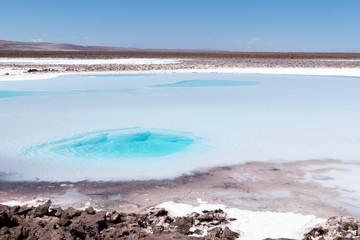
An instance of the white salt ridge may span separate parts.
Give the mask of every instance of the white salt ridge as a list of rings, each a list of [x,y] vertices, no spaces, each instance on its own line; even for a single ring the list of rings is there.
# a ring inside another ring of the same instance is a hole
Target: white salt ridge
[[[36,207],[45,203],[48,201],[41,198],[36,198],[28,201],[12,200],[1,202],[0,204],[10,206],[31,206]]]
[[[167,209],[172,216],[177,217],[184,216],[193,212],[201,213],[202,210],[211,210],[222,209],[231,218],[236,218],[236,220],[231,222],[227,225],[231,230],[240,233],[239,240],[260,240],[266,238],[286,238],[301,239],[306,229],[314,227],[317,224],[325,222],[326,219],[319,218],[313,215],[305,215],[289,212],[283,213],[279,212],[257,211],[251,211],[234,208],[228,208],[224,205],[220,204],[210,204],[200,200],[198,206],[194,206],[187,204],[172,202],[174,201],[164,202],[156,207]]]
[[[0,81],[19,81],[30,80],[49,79],[64,75],[109,74],[163,74],[186,73],[226,73],[257,74],[270,74],[293,75],[329,76],[359,77],[360,77],[360,68],[276,68],[278,67],[270,68],[247,68],[219,68],[197,69],[187,69],[165,70],[137,71],[115,71],[93,72],[75,72],[53,73],[49,72],[47,73],[42,73],[30,74],[23,70],[14,70],[10,68],[4,68],[0,69]],[[160,62],[166,60],[154,59],[142,59],[142,61],[133,61],[130,59],[120,59],[125,61],[117,64],[164,64],[177,63],[176,60],[166,59],[169,62]],[[75,60],[79,63],[72,63],[64,60],[61,64],[65,65],[76,64],[81,64],[82,60]],[[85,64],[101,64],[105,62],[95,62],[101,60],[87,60],[92,61]],[[18,59],[18,61],[25,61],[25,59]],[[48,61],[56,62],[52,59]],[[4,75],[8,73],[11,75]],[[124,60],[130,60],[127,62]]]
[[[151,64],[165,64],[176,63],[179,61],[172,59],[162,59],[142,58],[138,58],[116,59],[69,59],[63,58],[65,59],[57,58],[0,58],[0,64],[18,64],[27,65],[31,64],[50,65],[88,65],[111,64],[126,64],[130,65]]]

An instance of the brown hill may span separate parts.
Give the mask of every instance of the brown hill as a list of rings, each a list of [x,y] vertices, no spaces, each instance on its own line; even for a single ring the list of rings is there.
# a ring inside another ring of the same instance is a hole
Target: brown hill
[[[134,48],[109,47],[103,46],[85,46],[69,44],[61,44],[41,42],[20,42],[12,41],[0,40],[0,50],[5,50],[28,51],[135,51],[138,49]]]

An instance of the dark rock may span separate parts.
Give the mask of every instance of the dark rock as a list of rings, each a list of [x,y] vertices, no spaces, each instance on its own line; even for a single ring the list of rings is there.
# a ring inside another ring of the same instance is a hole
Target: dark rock
[[[190,233],[190,228],[191,228],[194,222],[194,219],[189,217],[178,217],[173,224],[176,226],[176,230],[180,233],[185,235],[189,235],[191,232]]]
[[[168,212],[169,211],[167,211],[163,208],[162,208],[156,212],[155,215],[156,217],[163,216],[167,216]]]
[[[326,223],[318,225],[306,233],[305,232],[303,240],[313,240],[317,239],[321,240],[326,239],[336,239],[338,240],[343,239],[360,240],[360,221],[357,220],[351,217],[339,216],[337,217],[332,217],[328,219]]]
[[[72,225],[69,230],[69,231],[71,235],[74,239],[85,239],[87,235],[87,233],[82,227],[80,224],[74,223],[76,224],[72,224]]]
[[[193,233],[198,235],[202,235],[203,232],[199,229],[196,229]]]
[[[84,210],[89,214],[95,214],[96,213],[94,209],[90,206],[91,207],[88,207]]]
[[[211,229],[208,234],[205,238],[206,240],[221,239],[232,240],[237,239],[240,235],[240,234],[235,232],[231,230],[227,227],[226,226],[223,230],[221,227],[218,227]]]
[[[10,209],[8,207],[6,210],[4,207],[2,211],[0,211],[0,227],[6,227],[10,228],[19,225],[16,219],[11,213]]]
[[[206,214],[201,214],[197,219],[201,222],[206,221],[204,222],[209,222],[213,220],[214,218],[214,216],[208,213],[204,213]]]
[[[34,209],[33,210],[31,213],[34,217],[41,217],[47,215],[49,215],[49,208],[51,205],[51,201],[49,200],[44,204],[39,206]]]
[[[222,239],[227,239],[231,240],[236,239],[240,236],[240,234],[231,230],[227,227],[225,227],[222,233]]]
[[[67,214],[69,219],[71,219],[77,216],[80,216],[81,215],[81,211],[78,210],[71,207],[66,210],[66,214]]]
[[[19,215],[25,215],[32,210],[32,208],[27,206],[21,206],[17,212],[16,214]]]
[[[96,239],[133,239],[156,240],[168,239],[201,240],[218,240],[223,239],[232,240],[238,238],[239,234],[231,230],[223,225],[229,222],[228,216],[220,209],[212,211],[204,211],[200,214],[194,213],[181,217],[173,217],[164,209],[158,209],[152,210],[146,214],[137,214],[133,213],[129,214],[113,212],[108,214],[102,211],[98,212],[91,208],[82,211],[71,208],[66,209],[56,208],[49,209],[51,203],[49,200],[47,203],[37,207],[9,207],[0,205],[0,218],[2,224],[0,228],[0,239],[18,239],[39,240],[52,239],[56,240],[73,239],[79,240]],[[355,231],[359,225],[353,221],[343,221],[341,226],[344,231]],[[199,237],[191,236],[191,234],[202,235],[206,230],[208,235]],[[312,232],[318,231],[325,234],[325,232],[318,229]],[[222,224],[222,226],[213,227]],[[194,229],[193,233],[190,229]]]
[[[60,218],[58,221],[58,225],[62,227],[63,226],[68,226],[72,223],[71,222],[68,218]]]
[[[117,213],[118,212],[113,212],[110,216],[109,218],[110,222],[110,223],[114,223],[115,224],[121,222],[121,216],[122,218],[121,214]]]
[[[33,72],[38,72],[40,70],[34,69],[30,69],[26,72],[30,73]]]
[[[172,217],[166,216],[164,222],[168,224],[172,224],[170,223],[174,222],[174,219],[170,218]]]

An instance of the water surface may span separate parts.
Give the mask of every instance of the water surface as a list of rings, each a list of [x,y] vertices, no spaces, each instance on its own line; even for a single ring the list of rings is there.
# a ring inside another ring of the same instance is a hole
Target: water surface
[[[9,180],[31,180],[36,179],[54,181],[102,180],[171,178],[200,168],[241,163],[252,161],[273,162],[328,158],[355,161],[360,160],[360,93],[360,80],[356,78],[308,76],[241,74],[160,74],[156,75],[86,75],[64,76],[47,80],[0,82],[0,144],[1,172],[9,174]]]
[[[50,160],[76,163],[74,164],[98,165],[115,164],[119,165],[124,164],[131,159],[143,159],[163,157],[182,151],[198,139],[187,133],[178,132],[156,129],[150,129],[132,128],[130,129],[117,129],[100,131],[87,133],[65,139],[41,144],[28,149],[22,153],[27,156],[42,158]],[[151,162],[146,163],[151,165]]]

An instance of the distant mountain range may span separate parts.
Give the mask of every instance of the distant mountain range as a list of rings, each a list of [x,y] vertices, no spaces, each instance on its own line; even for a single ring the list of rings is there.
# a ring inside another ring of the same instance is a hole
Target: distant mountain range
[[[45,43],[47,42],[22,42],[12,41],[0,40],[0,50],[7,50],[30,51],[135,51],[140,50],[142,49],[132,48],[113,47],[97,46],[85,46],[69,44]]]

